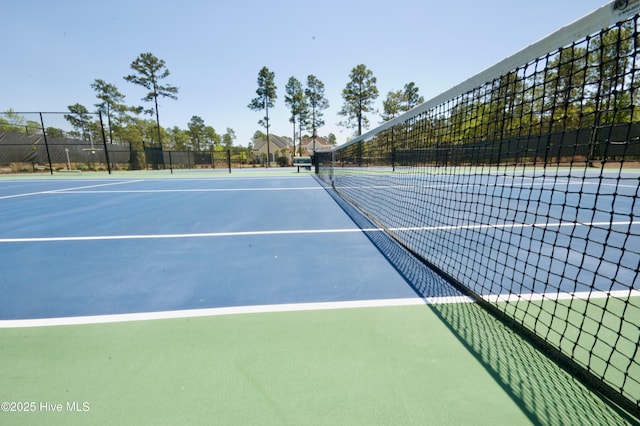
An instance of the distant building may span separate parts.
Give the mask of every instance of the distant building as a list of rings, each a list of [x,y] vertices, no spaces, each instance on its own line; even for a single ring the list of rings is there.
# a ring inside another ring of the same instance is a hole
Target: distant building
[[[311,156],[316,151],[331,149],[333,146],[329,141],[321,137],[317,136],[315,142],[315,151],[314,150],[314,143],[312,137],[304,137],[301,144],[302,150],[302,156]],[[296,145],[296,154],[300,148]]]
[[[265,164],[267,160],[267,152],[268,150],[270,157],[269,162],[270,164],[277,163],[277,159],[281,157],[286,158],[287,164],[292,164],[293,145],[291,138],[273,135],[269,135],[270,144],[267,151],[267,147],[266,138],[261,138],[253,139],[253,147],[252,154],[253,152],[254,163],[261,164]]]

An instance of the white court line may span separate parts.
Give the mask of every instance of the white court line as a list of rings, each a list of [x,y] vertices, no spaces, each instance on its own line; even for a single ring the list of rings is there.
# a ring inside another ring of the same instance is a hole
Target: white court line
[[[467,303],[473,301],[465,296],[451,296],[447,297],[386,299],[349,301],[262,305],[231,307],[196,309],[138,313],[53,318],[35,319],[0,320],[0,329],[7,328],[35,327],[73,325],[99,324],[151,320],[189,318],[244,314],[290,312],[360,308],[409,306],[452,303]]]
[[[34,192],[30,193],[15,194],[6,196],[0,196],[0,200],[5,199],[17,198],[37,195],[50,194],[59,194],[64,193],[67,191],[74,191],[79,190],[85,188],[91,188],[109,186],[127,184],[141,182],[144,180],[134,180],[132,181],[126,181],[112,182],[103,184],[89,185],[77,187],[57,189],[51,190]]]
[[[208,238],[254,236],[295,235],[322,234],[384,232],[384,228],[344,228],[340,229],[283,230],[222,232],[197,233],[118,235],[79,236],[57,237],[34,237],[0,238],[0,243],[24,243],[47,242],[88,241],[121,240],[140,240],[194,238]],[[640,225],[640,220],[636,221],[600,222],[568,222],[524,224],[515,223],[509,224],[496,224],[464,225],[460,226],[454,225],[431,226],[421,227],[397,227],[389,228],[390,232],[424,231],[460,230],[479,229],[497,229],[575,227],[584,226],[590,227],[599,226],[609,227],[618,226],[635,226]]]
[[[489,302],[498,302],[543,301],[548,300],[552,301],[578,299],[588,300],[589,299],[599,299],[611,297],[619,298],[640,297],[640,290],[629,289],[627,290],[598,291],[586,292],[579,292],[543,293],[521,294],[497,295],[490,295],[482,296],[483,299]]]
[[[543,223],[526,224],[522,223],[498,224],[461,225],[449,225],[422,227],[407,227],[389,228],[389,230],[394,232],[415,231],[428,231],[451,230],[486,229],[494,228],[497,229],[535,228],[548,228],[577,227],[584,226],[588,227],[603,226],[635,226],[640,225],[640,220],[632,221],[616,221],[612,222],[608,221],[594,222],[575,222],[571,221],[565,222]]]
[[[272,181],[275,180],[306,179],[310,179],[311,177],[305,174],[289,176],[284,175],[280,176],[276,175],[272,176],[250,176],[245,174],[241,176],[237,176],[229,175],[226,171],[221,174],[216,174],[215,176],[207,177],[190,177],[186,175],[180,175],[181,172],[176,172],[175,177],[171,178],[152,176],[145,176],[141,180],[153,182],[165,182],[188,181],[200,181],[204,182],[221,181],[239,181],[262,180]]]
[[[546,188],[540,188],[544,191],[559,191],[558,187],[565,186],[591,186],[604,187],[627,188],[637,188],[636,185],[582,181],[578,180],[561,181],[549,179],[542,181],[535,180],[531,183],[502,183],[490,182],[491,187],[522,189],[526,190],[540,187],[549,186]],[[458,188],[466,188],[485,187],[490,184],[486,182],[469,182],[465,183],[455,182],[450,183],[409,184],[379,185],[364,185],[360,186],[356,185],[340,185],[337,189],[383,189],[402,188],[435,189]],[[492,196],[492,193],[488,192],[482,195]],[[603,194],[604,197],[613,194]],[[587,193],[587,195],[594,195],[594,193]]]
[[[132,181],[127,181],[113,182],[101,184],[89,185],[82,186],[69,188],[64,188],[56,190],[51,190],[43,193],[63,193],[69,191],[81,190],[91,188],[120,185],[136,183],[143,182],[143,180],[130,180]]]
[[[27,319],[7,320],[0,320],[0,329],[55,326],[83,325],[155,320],[174,319],[263,313],[274,313],[382,307],[389,307],[473,303],[472,299],[463,295],[457,296],[366,300],[333,302],[322,302],[226,307],[166,311],[120,314],[70,317]],[[621,290],[606,292],[589,292],[497,295],[482,296],[487,302],[551,301],[577,299],[595,299],[612,297],[621,298],[640,297],[640,290]]]
[[[343,229],[327,229],[305,230],[283,230],[261,231],[220,232],[206,233],[163,234],[131,235],[80,236],[60,237],[9,238],[0,238],[0,243],[47,242],[76,241],[124,240],[166,239],[191,238],[209,238],[226,237],[249,236],[260,236],[314,234],[347,233],[382,231],[378,228],[365,229],[355,228],[345,228]]]
[[[273,188],[214,188],[192,189],[162,189],[152,190],[154,189],[146,190],[112,190],[94,191],[81,189],[65,191],[64,193],[73,194],[103,194],[126,193],[178,193],[201,192],[231,192],[254,191],[281,191],[312,190],[325,190],[321,187],[295,187],[291,188],[287,187],[277,187]]]

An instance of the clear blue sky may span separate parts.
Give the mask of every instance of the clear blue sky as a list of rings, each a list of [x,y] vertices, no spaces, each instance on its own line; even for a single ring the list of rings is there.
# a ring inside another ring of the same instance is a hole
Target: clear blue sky
[[[236,145],[247,145],[255,131],[261,129],[257,122],[264,114],[246,108],[255,94],[258,72],[264,65],[275,73],[278,97],[271,115],[272,133],[290,137],[292,131],[284,98],[284,88],[289,77],[294,76],[304,83],[310,73],[323,81],[330,106],[324,114],[326,125],[319,130],[320,135],[335,134],[340,144],[353,135],[353,131],[336,125],[344,118],[337,114],[343,103],[341,94],[352,68],[362,62],[377,76],[380,95],[376,103],[379,110],[388,91],[401,89],[408,82],[414,81],[427,100],[605,4],[607,0],[538,0],[534,2],[499,0],[476,1],[378,0],[270,0],[203,1],[112,0],[101,2],[82,0],[3,0],[0,32],[3,48],[3,63],[0,67],[0,111],[67,111],[67,106],[80,102],[92,111],[97,100],[90,84],[97,78],[116,85],[129,105],[142,105],[143,89],[125,81],[122,77],[130,73],[130,64],[140,53],[149,52],[164,60],[171,74],[164,82],[179,87],[178,100],[162,99],[160,109],[161,126],[186,128],[191,116],[197,115],[222,134],[230,126],[237,134]],[[371,124],[379,124],[380,116],[370,116]]]

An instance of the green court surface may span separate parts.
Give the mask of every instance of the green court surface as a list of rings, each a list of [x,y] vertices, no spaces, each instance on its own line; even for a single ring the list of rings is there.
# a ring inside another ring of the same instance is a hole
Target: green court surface
[[[628,421],[473,303],[449,304],[245,314],[85,325],[1,329],[0,334],[0,375],[3,379],[0,401],[30,404],[33,412],[0,412],[0,424],[138,424],[305,425],[309,424],[374,425],[475,424],[508,425],[531,424],[624,424]]]
[[[249,167],[245,168],[233,168],[230,174],[228,169],[182,169],[172,171],[168,169],[162,170],[119,170],[113,171],[110,175],[107,171],[86,172],[74,173],[76,172],[56,171],[53,175],[46,173],[0,174],[0,180],[13,180],[18,179],[22,180],[57,179],[100,179],[109,178],[119,179],[142,178],[160,178],[164,179],[171,178],[183,179],[188,178],[206,178],[267,177],[290,176],[311,175],[314,171],[308,171],[303,168],[298,172],[296,167],[273,168],[257,167]]]
[[[640,324],[640,297],[604,297],[586,299],[576,298],[561,300],[556,303],[549,301],[540,301],[527,303],[519,302],[505,307],[505,311],[539,335],[546,336],[551,343],[574,356],[577,361],[583,365],[590,365],[590,369],[596,376],[618,381],[625,384],[624,392],[629,395],[637,395],[640,391],[639,386],[636,382],[623,380],[624,370],[630,377],[638,377],[638,365],[628,362],[637,355],[638,342],[640,342],[640,330],[636,324]],[[591,348],[590,353],[584,348]]]

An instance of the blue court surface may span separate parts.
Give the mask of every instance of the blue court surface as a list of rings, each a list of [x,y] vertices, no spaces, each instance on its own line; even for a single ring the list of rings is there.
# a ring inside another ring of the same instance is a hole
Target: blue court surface
[[[525,173],[427,173],[417,176],[409,171],[405,173],[379,170],[376,174],[359,173],[336,177],[337,184],[344,180],[342,192],[351,198],[414,250],[463,283],[478,282],[476,291],[483,295],[543,293],[557,290],[568,293],[640,290],[640,277],[637,272],[640,261],[640,206],[637,201],[640,184],[636,169],[621,173],[588,171],[533,171]],[[407,212],[399,212],[395,206],[402,206]]]
[[[597,424],[629,424],[630,418],[611,407],[473,303],[465,297],[347,205],[337,201],[312,175],[289,172],[221,176],[194,173],[177,178],[149,172],[99,177],[3,178],[0,184],[0,374],[6,380],[0,401],[32,401],[38,409],[44,401],[90,408],[83,414],[54,415],[39,408],[36,413],[0,413],[0,423],[25,424],[322,424]]]
[[[239,306],[404,298],[416,298],[417,294],[314,179],[307,177],[186,179],[113,179],[15,180],[3,181],[0,187],[0,265],[3,297],[0,301],[0,320],[115,314]],[[437,296],[452,295],[456,292],[443,286]]]

